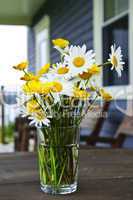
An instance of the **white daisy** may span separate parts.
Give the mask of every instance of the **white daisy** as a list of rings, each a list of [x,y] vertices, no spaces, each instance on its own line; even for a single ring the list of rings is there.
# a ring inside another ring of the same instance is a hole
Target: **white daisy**
[[[63,87],[61,92],[60,93],[61,95],[72,96],[73,90],[73,82],[71,81],[66,81],[68,80],[64,81],[60,81]]]
[[[17,108],[19,108],[19,113],[22,117],[26,117],[29,116],[29,112],[27,110],[25,106],[28,101],[34,97],[31,95],[29,95],[29,96],[22,93],[16,98],[17,104]]]
[[[45,126],[49,126],[50,122],[49,118],[48,120],[44,115],[44,117],[35,115],[28,117],[31,121],[29,125],[35,125],[37,127],[41,127],[45,125]]]
[[[49,126],[50,121],[51,120],[47,119],[52,117],[50,115],[46,117],[46,115],[45,111],[41,109],[37,111],[30,112],[27,108],[27,107],[23,105],[21,108],[21,116],[24,117],[29,117],[27,118],[31,120],[30,125],[35,125],[37,127],[42,127],[44,125]]]
[[[22,117],[32,116],[31,115],[33,114],[33,110],[32,112],[30,111],[28,111],[30,110],[26,108],[28,107],[26,106],[28,101],[25,101],[23,105],[21,105],[21,108],[20,113]],[[30,98],[29,100],[31,100]],[[34,108],[34,107],[33,106],[33,108]]]
[[[60,79],[60,82],[62,86],[62,90],[59,92],[52,93],[52,95],[54,99],[54,103],[56,104],[57,103],[61,103],[61,96],[64,95],[68,97],[71,97],[73,93],[73,83],[69,81],[64,80],[66,81],[62,80],[62,82]]]
[[[116,50],[116,45],[115,44],[111,46],[111,54],[109,54],[110,58],[107,60],[111,62],[112,66],[111,70],[115,69],[117,72],[119,77],[121,77],[121,72],[123,69],[123,65],[126,63],[122,61],[122,57],[123,55],[121,53],[121,47],[119,46]]]
[[[56,65],[53,65],[53,67],[50,71],[51,74],[53,74],[53,76],[58,77],[64,77],[65,79],[65,75],[69,72],[69,68],[63,63],[59,62],[61,63],[56,63]]]
[[[67,64],[69,68],[69,73],[67,75],[68,79],[70,77],[73,77],[79,74],[83,74],[82,73],[87,71],[90,66],[95,62],[95,58],[94,60],[95,55],[93,51],[93,50],[86,51],[86,45],[81,46],[83,47],[75,46],[70,46],[69,51],[69,55],[65,55],[64,58],[65,64]]]

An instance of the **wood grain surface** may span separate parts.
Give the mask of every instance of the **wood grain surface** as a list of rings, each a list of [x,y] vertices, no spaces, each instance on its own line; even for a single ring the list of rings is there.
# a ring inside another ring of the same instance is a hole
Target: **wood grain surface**
[[[46,195],[40,191],[39,182],[38,172],[37,167],[37,154],[27,153],[2,154],[0,154],[0,200],[55,200],[59,199],[64,200],[123,200],[133,200],[133,150],[128,150],[120,149],[122,150],[100,149],[85,149],[80,151],[80,156],[79,179],[79,184],[78,191],[70,195],[63,195],[59,196]]]

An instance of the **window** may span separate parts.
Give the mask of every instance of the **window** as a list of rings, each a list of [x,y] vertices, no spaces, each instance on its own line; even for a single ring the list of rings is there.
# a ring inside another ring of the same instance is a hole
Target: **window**
[[[47,54],[49,42],[48,39],[48,29],[46,28],[40,32],[37,36],[37,44],[36,49],[37,47],[36,51],[38,51],[38,64],[37,62],[38,66],[42,67],[40,66],[42,66],[49,62]]]
[[[125,11],[129,10],[128,9],[128,0],[104,0],[104,21],[105,21],[124,12]]]
[[[129,85],[129,70],[128,63],[129,65],[128,57],[129,59],[128,52],[129,47],[128,42],[129,28],[128,24],[129,20],[128,7],[128,1],[122,0],[111,0],[113,1],[108,0],[104,0],[104,18],[102,28],[102,40],[103,52],[102,57],[103,55],[103,61],[108,58],[109,52],[106,50],[110,49],[111,44],[115,43],[116,45],[120,45],[122,48],[123,52],[122,52],[124,57],[123,58],[125,62],[125,65],[123,74],[122,78],[119,79],[116,73],[110,72],[110,68],[104,68],[103,73],[103,85],[106,86]]]
[[[124,67],[124,73],[123,73],[121,78],[119,79],[116,72],[111,74],[111,71],[107,71],[110,69],[104,68],[103,72],[99,78],[97,80],[97,84],[98,84],[102,87],[106,87],[105,89],[109,90],[113,96],[118,99],[123,98],[127,99],[129,94],[129,98],[131,98],[133,83],[133,61],[132,57],[133,47],[133,28],[132,24],[133,20],[133,0],[93,0],[93,28],[94,38],[93,43],[94,41],[94,47],[96,54],[96,59],[98,63],[102,63],[104,60],[104,58],[108,58],[108,54],[111,52],[107,52],[110,47],[111,43],[116,43],[116,45],[120,45],[122,48],[122,52],[124,56],[123,58],[126,63]]]
[[[44,16],[38,23],[35,27],[34,29],[35,31],[35,50],[36,66],[37,66],[36,71],[37,71],[44,65],[49,62],[50,53],[49,48],[50,47],[49,42],[49,18],[48,16]]]

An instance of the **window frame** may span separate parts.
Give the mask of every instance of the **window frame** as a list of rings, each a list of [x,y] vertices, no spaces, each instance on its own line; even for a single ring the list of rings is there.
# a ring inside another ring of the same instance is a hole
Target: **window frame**
[[[48,32],[48,34],[47,41],[48,39],[47,46],[47,60],[49,63],[50,59],[50,21],[49,16],[45,15],[37,24],[37,26],[36,24],[34,28],[35,36],[35,59],[36,67],[35,71],[37,72],[40,68],[42,66],[39,66],[40,60],[40,55],[39,57],[40,51],[40,42],[44,42],[42,41],[46,40],[46,38],[40,37],[39,41],[38,38],[38,36],[43,34],[43,30],[44,32],[46,28]]]
[[[104,86],[105,89],[108,89],[116,99],[118,99],[125,98],[123,99],[132,98],[128,96],[128,92],[129,93],[133,92],[131,90],[133,86],[133,59],[130,58],[132,58],[133,46],[133,28],[132,24],[133,18],[133,1],[131,0],[129,0],[129,7],[128,11],[125,11],[112,18],[107,20],[108,21],[104,21],[104,0],[93,0],[93,15],[94,39],[94,47],[96,54],[96,61],[97,59],[98,63],[102,63],[102,51],[103,47],[102,42],[102,30],[104,26],[109,24],[117,20],[128,13],[129,20],[128,23],[129,23],[128,28],[129,26],[128,35],[128,41],[129,49],[128,53],[129,59],[129,83],[128,85],[112,86]],[[103,86],[103,73],[102,71],[100,78],[99,76],[98,82],[102,88]]]

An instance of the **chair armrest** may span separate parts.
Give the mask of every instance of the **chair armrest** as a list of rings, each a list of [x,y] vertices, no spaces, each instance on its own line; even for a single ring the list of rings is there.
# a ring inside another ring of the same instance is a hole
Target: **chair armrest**
[[[92,136],[81,136],[81,141],[83,141],[87,143],[89,145],[93,145],[93,143],[99,142],[111,144],[111,145],[116,143],[117,139],[108,137],[99,136],[95,136],[91,135]]]

